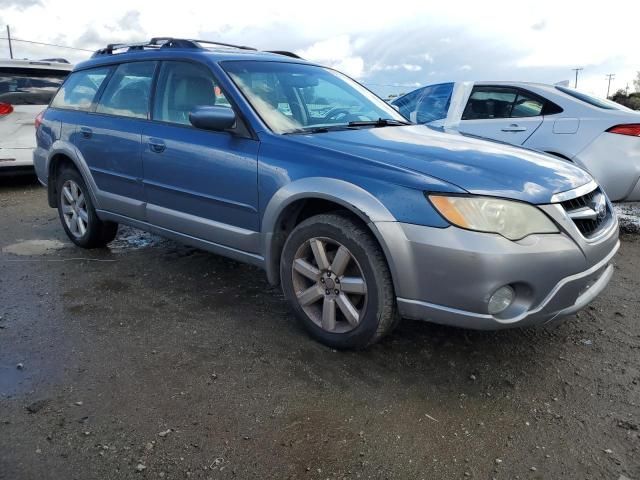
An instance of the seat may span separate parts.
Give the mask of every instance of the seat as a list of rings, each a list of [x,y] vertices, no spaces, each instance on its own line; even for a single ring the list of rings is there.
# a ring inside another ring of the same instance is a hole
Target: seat
[[[169,105],[169,116],[172,121],[189,124],[188,115],[195,107],[202,106],[214,106],[216,101],[213,85],[210,79],[200,76],[184,76],[176,78],[176,89],[173,98],[173,105]]]
[[[148,90],[142,82],[136,82],[125,86],[114,95],[109,109],[117,111],[126,111],[131,112],[133,116],[143,118],[147,116],[147,111],[149,99]]]

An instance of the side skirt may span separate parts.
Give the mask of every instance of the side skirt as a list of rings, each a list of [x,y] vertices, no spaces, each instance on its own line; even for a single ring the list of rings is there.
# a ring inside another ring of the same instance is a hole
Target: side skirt
[[[140,221],[104,210],[95,210],[101,219],[123,224],[127,225],[165,237],[212,253],[227,257],[244,263],[248,263],[264,269],[265,265],[264,257],[258,254],[250,253],[223,245],[191,236],[165,228],[159,227],[149,223]]]

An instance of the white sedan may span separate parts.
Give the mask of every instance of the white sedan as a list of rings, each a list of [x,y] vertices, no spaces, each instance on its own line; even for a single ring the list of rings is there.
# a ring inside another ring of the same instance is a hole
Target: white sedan
[[[68,63],[58,61],[2,60],[0,64],[0,173],[14,173],[24,171],[33,173],[33,164],[32,153],[35,146],[35,129],[34,122],[38,113],[45,109],[55,93],[73,67]]]
[[[589,171],[603,187],[612,201],[640,201],[640,113],[613,102],[593,97],[568,87],[522,82],[451,82],[424,87],[409,93],[392,102],[405,116],[415,122],[428,124],[546,152],[576,163]]]

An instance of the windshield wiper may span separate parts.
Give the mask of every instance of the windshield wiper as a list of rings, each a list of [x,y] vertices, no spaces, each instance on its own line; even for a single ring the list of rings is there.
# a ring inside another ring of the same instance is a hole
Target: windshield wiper
[[[406,121],[402,121],[393,119],[379,118],[378,120],[362,121],[352,121],[348,123],[348,126],[353,127],[363,127],[367,126],[380,127],[392,126],[411,125],[411,123]]]
[[[283,133],[283,135],[298,134],[305,134],[326,133],[331,131],[344,130],[349,128],[349,125],[343,125],[327,126],[308,127],[295,129],[296,130],[291,130]]]
[[[412,123],[410,122],[392,119],[379,118],[378,120],[356,121],[352,121],[347,124],[327,125],[312,127],[313,126],[307,127],[299,128],[285,132],[284,135],[297,134],[305,134],[326,133],[332,131],[355,129],[359,127],[366,127],[370,126],[375,127],[397,126],[408,125],[412,125]]]

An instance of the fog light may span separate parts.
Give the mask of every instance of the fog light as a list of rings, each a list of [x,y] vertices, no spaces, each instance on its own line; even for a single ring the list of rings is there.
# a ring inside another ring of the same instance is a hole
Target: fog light
[[[488,305],[488,309],[489,313],[493,315],[501,313],[509,307],[513,301],[515,297],[515,293],[513,289],[509,286],[503,286],[494,292],[494,294],[490,297]]]

